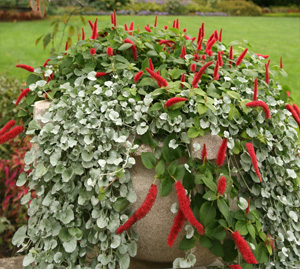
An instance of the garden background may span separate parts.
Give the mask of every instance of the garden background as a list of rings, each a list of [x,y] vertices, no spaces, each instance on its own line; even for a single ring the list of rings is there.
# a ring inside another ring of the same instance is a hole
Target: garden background
[[[283,60],[283,65],[288,77],[283,74],[279,80],[291,93],[291,97],[295,103],[300,104],[300,23],[299,0],[255,0],[251,1],[241,0],[198,0],[182,1],[178,0],[154,1],[147,0],[141,1],[128,0],[112,1],[78,0],[74,1],[52,0],[46,13],[42,19],[39,13],[32,11],[28,0],[0,0],[0,127],[16,116],[15,102],[28,75],[26,71],[14,67],[18,64],[27,64],[34,67],[42,65],[50,54],[64,49],[64,44],[68,39],[69,45],[76,43],[77,37],[83,26],[88,36],[91,32],[87,20],[94,21],[98,17],[98,26],[110,24],[110,11],[115,9],[119,15],[118,24],[134,22],[142,31],[146,23],[153,23],[156,15],[158,15],[158,24],[172,26],[173,20],[180,16],[180,28],[188,28],[188,35],[196,36],[201,23],[205,22],[207,32],[211,33],[216,29],[223,28],[223,41],[228,44],[233,40],[242,44],[247,42],[247,47],[259,54],[270,55],[271,65],[279,65],[281,56]],[[27,191],[26,187],[16,188],[15,183],[24,166],[23,157],[30,146],[28,138],[21,138],[11,142],[7,145],[0,145],[0,258],[14,255],[16,251],[10,242],[14,231],[26,221],[26,206],[20,206],[20,200]],[[46,1],[39,1],[47,5]]]

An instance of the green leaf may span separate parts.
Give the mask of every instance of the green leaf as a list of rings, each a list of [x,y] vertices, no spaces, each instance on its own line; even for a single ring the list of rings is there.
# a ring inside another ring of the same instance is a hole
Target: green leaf
[[[247,223],[247,229],[252,238],[253,238],[254,240],[256,235],[254,226],[250,223]]]
[[[188,137],[190,138],[194,138],[198,137],[201,133],[202,130],[193,126],[189,128],[188,133]]]
[[[149,49],[154,50],[154,46],[151,44],[147,42],[145,42],[144,45],[149,48]]]
[[[67,253],[71,253],[74,252],[77,246],[77,240],[75,236],[72,240],[64,242],[63,245],[64,248]]]
[[[164,160],[160,160],[157,165],[156,164],[155,170],[158,175],[163,175],[163,174],[165,171],[165,162]]]
[[[162,182],[161,184],[160,191],[160,195],[163,197],[169,195],[169,194],[172,190],[174,180],[170,179],[172,178],[166,177],[165,177]]]
[[[200,177],[203,183],[210,189],[215,192],[217,191],[217,186],[215,182],[213,181],[213,177],[211,173],[208,171],[206,171],[205,175],[201,175]]]
[[[237,100],[241,99],[240,94],[237,92],[228,90],[227,92],[226,90],[226,94],[235,99],[239,99]],[[225,94],[224,92],[223,96]]]
[[[24,172],[22,172],[19,177],[17,183],[16,181],[16,186],[20,187],[24,185],[25,184],[27,180],[26,173]]]
[[[206,248],[208,248],[212,247],[212,245],[211,241],[206,235],[202,235],[201,237],[200,235],[199,243],[200,241],[200,245]]]
[[[203,199],[210,201],[213,201],[217,199],[216,193],[210,190],[208,191],[203,195]]]
[[[150,107],[149,111],[153,112],[151,111],[157,111],[162,109],[163,107],[163,105],[159,102],[158,102],[154,104]]]
[[[238,254],[238,252],[236,248],[235,242],[231,239],[226,239],[223,244],[224,255],[223,260],[227,262],[232,262],[234,261]]]
[[[27,86],[31,86],[29,85],[32,84],[36,82],[40,79],[39,76],[38,76],[34,74],[30,74],[27,78],[26,82]]]
[[[229,207],[225,200],[220,198],[220,199],[217,200],[217,202],[218,208],[225,218],[227,221],[228,219],[229,211]]]
[[[200,210],[200,220],[203,225],[206,226],[212,222],[216,217],[216,210],[212,203],[208,202],[206,202],[202,204]]]
[[[187,239],[185,236],[181,241],[179,247],[179,249],[184,250],[188,250],[194,248],[196,243],[196,238],[192,237],[194,238]]]
[[[209,248],[210,252],[216,256],[219,257],[224,257],[225,253],[224,255],[224,249],[220,241],[216,240],[213,240],[212,243],[212,247]]]
[[[103,187],[99,187],[99,191],[98,198],[101,202],[102,201],[105,199],[106,195],[106,191]]]
[[[233,120],[233,119],[235,115],[237,119],[238,118],[240,117],[240,114],[238,110],[235,106],[231,104],[230,107],[231,108],[229,114],[228,113],[228,118],[229,120]]]
[[[183,178],[184,178],[186,170],[184,166],[185,165],[178,165],[176,168],[176,170],[174,174],[173,175],[175,179],[179,180]]]
[[[175,68],[176,69],[173,69],[171,73],[172,79],[177,79],[182,75],[183,71],[179,69]]]
[[[42,35],[36,39],[35,44],[36,45],[38,45],[39,42],[44,35],[45,34]]]
[[[113,209],[116,211],[120,213],[124,211],[129,205],[130,203],[126,198],[120,197],[114,202],[113,207]]]
[[[162,152],[164,158],[166,162],[171,162],[176,159],[178,159],[181,157],[182,153],[180,147],[175,148],[177,149],[169,148],[169,142],[173,139],[175,139],[177,141],[176,133],[175,135],[174,133],[167,136],[164,141],[164,144]]]
[[[155,50],[151,50],[146,53],[147,55],[148,56],[153,57],[158,56],[158,54]]]
[[[35,169],[35,173],[38,178],[39,176],[39,178],[43,176],[47,173],[48,169],[46,168],[42,162],[39,162],[36,167]]]
[[[126,50],[132,47],[132,44],[130,43],[125,43],[123,44],[117,49],[121,51]]]
[[[248,231],[245,221],[241,220],[239,220],[236,222],[235,229],[235,230],[240,231],[238,232],[242,235],[247,235],[248,233]]]
[[[154,153],[148,152],[143,152],[141,155],[141,159],[143,164],[147,169],[151,169],[155,168],[156,160],[156,159],[153,154]]]
[[[63,182],[67,182],[73,177],[74,173],[74,171],[72,167],[68,167],[70,168],[65,169],[62,174],[62,180]]]
[[[203,104],[198,104],[197,106],[197,110],[200,115],[204,114],[205,112],[206,114],[207,109],[207,108],[208,107]]]
[[[254,252],[254,254],[256,258],[259,263],[265,263],[269,261],[269,257],[267,248],[266,248],[264,243],[262,241],[256,248]]]
[[[58,234],[59,238],[62,242],[66,242],[72,240],[72,238],[75,236],[73,236],[69,233],[68,228],[65,227],[61,229],[60,228],[59,235]]]
[[[45,50],[46,48],[50,42],[51,40],[51,33],[48,33],[48,34],[44,36],[43,41],[43,46]]]
[[[12,244],[18,247],[20,247],[23,243],[26,238],[28,238],[26,234],[27,230],[27,226],[25,225],[21,227],[20,227],[14,235],[12,239]]]

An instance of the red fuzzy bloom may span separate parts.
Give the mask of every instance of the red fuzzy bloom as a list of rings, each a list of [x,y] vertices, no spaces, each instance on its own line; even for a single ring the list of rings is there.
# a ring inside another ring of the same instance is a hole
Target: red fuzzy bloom
[[[201,57],[202,60],[205,60],[206,59],[206,55],[204,53]]]
[[[282,70],[283,67],[282,56],[280,59],[280,67]]]
[[[153,63],[151,58],[148,59],[149,63],[149,67],[153,72],[154,70],[154,68]]]
[[[136,46],[133,41],[129,39],[125,39],[124,41],[125,43],[129,43],[132,44],[131,48],[133,55],[133,56],[136,62],[137,60],[137,51]]]
[[[173,224],[169,233],[167,241],[168,246],[171,247],[173,246],[176,239],[179,233],[182,229],[185,221],[185,216],[181,209],[179,209],[175,218],[174,219]]]
[[[248,50],[248,48],[246,48],[241,54],[238,58],[236,62],[236,66],[240,65],[244,58]]]
[[[134,29],[134,23],[132,21],[129,28],[129,31],[133,31]]]
[[[138,220],[135,217],[134,213],[124,224],[119,227],[116,231],[117,234],[121,234],[123,232],[129,229],[130,229],[130,227]]]
[[[214,76],[214,80],[218,80],[219,78],[219,72],[218,74],[219,70],[219,61],[217,61],[215,66],[213,76]]]
[[[198,44],[197,47],[197,52],[201,50],[202,50],[202,46],[203,38],[201,37],[198,43],[196,44]]]
[[[295,104],[293,104],[293,107],[300,119],[300,111],[299,107]]]
[[[16,123],[15,120],[12,120],[10,121],[4,125],[4,126],[0,131],[0,136],[1,136],[9,131],[15,124]]]
[[[300,118],[297,113],[291,105],[287,104],[286,107],[286,109],[290,111],[293,117],[299,126],[300,128]]]
[[[186,98],[180,97],[175,97],[168,99],[165,104],[166,109],[167,108],[179,102],[183,102],[187,100]]]
[[[139,71],[134,77],[134,81],[137,82],[139,81],[142,76],[144,72],[143,71]]]
[[[266,120],[267,119],[271,118],[270,110],[268,106],[265,102],[261,101],[253,101],[245,104],[247,105],[245,106],[250,107],[260,107],[264,110],[265,116]]]
[[[157,74],[155,72],[148,68],[146,68],[146,70],[150,75],[151,77],[157,81],[158,85],[165,87],[168,87],[168,83],[167,82],[164,78]]]
[[[227,265],[232,269],[241,269],[243,268],[239,265]]]
[[[253,145],[251,145],[253,144],[249,142],[245,144],[247,145],[246,146],[249,154],[252,161],[252,164],[256,173],[259,178],[260,182],[262,182],[262,180],[260,172],[258,167],[257,160]]]
[[[227,144],[227,139],[223,139],[218,151],[217,156],[216,162],[219,167],[223,164],[226,156]]]
[[[218,32],[216,29],[214,32],[214,37],[217,41],[218,39],[219,41]]]
[[[208,44],[207,42],[206,51],[205,51],[210,57],[212,55],[212,51],[211,50],[213,46],[216,41],[217,40],[213,38]]]
[[[287,96],[289,99],[290,93],[289,91],[286,91]]]
[[[258,264],[258,263],[249,246],[242,236],[240,234],[238,231],[236,231],[231,234],[234,240],[237,247],[244,259],[248,264]]]
[[[113,14],[114,23],[113,21],[115,28],[117,24],[116,16],[116,12],[114,9],[114,16]]]
[[[85,32],[83,26],[82,29],[82,40],[85,40]]]
[[[197,88],[198,83],[200,80],[202,76],[205,72],[206,69],[212,64],[213,64],[212,60],[211,62],[209,62],[203,65],[198,72],[199,73],[196,73],[193,80],[192,85],[193,88]]]
[[[193,213],[190,207],[190,202],[188,197],[186,196],[184,187],[180,181],[177,181],[175,184],[177,196],[181,211],[184,213],[185,217],[190,223],[191,225],[195,227],[200,235],[203,235],[205,232],[203,225],[197,221],[197,220],[193,214]]]
[[[155,18],[154,27],[157,27],[157,15]]]
[[[183,73],[181,77],[181,82],[185,82],[185,73]],[[181,83],[181,88],[184,88],[184,84]]]
[[[151,31],[151,29],[147,26],[145,26],[144,29],[148,32],[150,33]]]
[[[269,59],[267,63],[268,68],[269,68],[271,59]]]
[[[268,64],[265,64],[265,81],[268,85],[269,83],[269,68]]]
[[[221,28],[219,36],[219,42],[222,42],[222,28]]]
[[[113,56],[113,49],[110,47],[108,47],[106,52],[108,52],[106,53],[110,56]]]
[[[51,59],[47,59],[43,65],[43,67],[45,67],[49,64],[47,64],[50,60]]]
[[[128,30],[129,32],[128,27],[126,23],[124,25],[125,31],[127,31],[128,33]]]
[[[258,88],[257,79],[256,77],[254,83],[254,88],[253,101],[257,101],[257,92]]]
[[[186,50],[184,45],[183,44],[182,50],[180,56],[180,58],[184,58],[186,54]]]
[[[218,58],[219,66],[223,66],[222,53],[222,51],[218,51]]]
[[[34,72],[34,68],[28,65],[27,65],[20,64],[16,65],[16,67],[21,68],[30,72]]]
[[[194,61],[198,61],[199,60],[199,56],[195,51],[194,56]]]
[[[93,55],[97,54],[96,53],[96,49],[95,48],[91,48],[90,50],[90,54]]]
[[[193,74],[196,70],[196,64],[194,63],[192,65],[191,63],[190,69],[192,73],[193,71]]]
[[[184,34],[187,30],[185,27],[183,30]]]
[[[200,40],[202,37],[202,27],[200,27],[198,31],[197,42],[198,45],[200,41]]]
[[[205,23],[203,22],[201,26],[202,32],[201,30],[202,38],[204,38],[205,34]]]
[[[205,163],[207,158],[207,150],[205,142],[203,145],[202,153],[202,157],[203,163]]]
[[[90,21],[92,20],[88,20],[90,26],[92,31],[93,31],[94,26],[92,22]]]
[[[18,135],[24,131],[24,127],[22,126],[17,126],[15,127],[1,136],[0,137],[0,144],[2,144],[6,142],[11,139],[15,138]]]
[[[113,13],[109,14],[111,15],[111,24],[114,24],[114,20]]]
[[[229,66],[231,69],[231,66],[233,58],[233,48],[231,45],[229,53]]]
[[[92,29],[92,34],[91,39],[97,39],[99,37],[97,29],[97,17],[96,19]]]
[[[108,73],[102,72],[96,72],[96,76],[94,77],[102,77],[108,75]]]
[[[256,53],[255,52],[256,55],[264,58],[265,59],[266,59],[270,56],[268,55],[264,55]]]
[[[225,192],[227,183],[226,178],[227,177],[222,176],[218,181],[217,189],[220,195],[223,195]]]
[[[164,29],[167,30],[168,28],[168,26],[164,26]]]
[[[179,19],[177,17],[175,26],[178,30],[179,28]]]
[[[17,99],[16,104],[17,106],[21,100],[29,93],[30,89],[29,88],[25,88],[27,89],[24,89]]]

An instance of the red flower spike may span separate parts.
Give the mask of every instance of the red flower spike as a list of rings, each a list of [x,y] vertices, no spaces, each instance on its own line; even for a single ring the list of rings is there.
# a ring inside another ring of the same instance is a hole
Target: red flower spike
[[[108,75],[108,73],[102,72],[96,72],[96,76],[94,77],[102,77]]]
[[[202,50],[202,46],[203,38],[201,37],[198,43],[197,47],[197,51],[198,51]]]
[[[289,99],[290,93],[289,91],[286,91],[287,96]]]
[[[145,26],[144,29],[148,32],[150,33],[151,31],[151,29],[147,26]]]
[[[164,26],[164,29],[167,30],[168,28],[168,26]]]
[[[0,144],[2,144],[14,138],[24,131],[24,127],[22,126],[17,126],[15,127],[1,136],[0,137]]]
[[[246,209],[246,214],[248,214],[250,209],[250,202],[251,198],[249,195],[248,201],[248,205]]]
[[[170,248],[173,246],[176,239],[179,233],[182,229],[184,225],[185,219],[184,213],[183,213],[181,209],[179,209],[177,213],[175,218],[174,219],[173,224],[171,228],[168,236],[167,243]]]
[[[162,86],[161,82],[157,81],[158,87],[161,88]],[[160,73],[158,69],[156,73],[156,74],[160,76]]]
[[[257,78],[255,78],[254,84],[254,88],[253,101],[257,101],[257,97],[258,83]]]
[[[9,122],[4,125],[4,126],[0,131],[0,136],[1,136],[9,131],[15,124],[16,123],[15,120],[10,120]]]
[[[65,49],[66,50],[68,50],[69,46],[68,40],[67,42],[66,40]]]
[[[136,46],[133,41],[129,39],[125,39],[124,41],[125,43],[129,43],[132,44],[131,51],[132,49],[133,56],[136,62],[137,60],[137,51]]]
[[[155,79],[160,86],[161,88],[161,86],[166,87],[168,87],[168,84],[166,80],[159,75],[155,73],[155,72],[148,68],[146,68],[146,70],[150,75],[153,79]]]
[[[217,189],[219,194],[222,195],[225,193],[227,183],[226,178],[227,177],[222,176],[218,181]]]
[[[247,105],[245,106],[250,107],[260,107],[264,110],[265,116],[266,120],[267,119],[271,118],[270,110],[268,106],[265,102],[261,101],[253,101],[245,104]]]
[[[290,111],[293,117],[297,123],[300,128],[300,118],[297,113],[291,105],[287,104],[286,107],[287,110]]]
[[[155,18],[154,27],[157,27],[157,15]]]
[[[173,21],[173,26],[171,27],[176,28],[176,20]]]
[[[132,215],[124,224],[119,227],[116,231],[117,234],[120,234],[127,230],[131,228],[132,225],[135,224],[136,220],[137,221],[134,215]]]
[[[254,148],[252,144],[253,143],[248,142],[247,144],[246,142],[246,147],[250,156],[251,160],[252,160],[252,164],[256,173],[259,178],[260,182],[262,182],[262,180],[260,172],[258,167],[257,160]]]
[[[185,28],[184,27],[183,32],[186,33],[187,29]]]
[[[47,64],[50,60],[51,59],[47,59],[43,65],[43,67],[45,67],[49,64]]]
[[[205,34],[205,26],[204,21],[201,26],[202,32],[201,30],[202,38],[204,38]]]
[[[85,40],[85,34],[83,26],[82,29],[82,40]]]
[[[282,56],[280,59],[280,68],[283,69],[283,67]]]
[[[137,82],[139,81],[142,76],[144,72],[143,71],[139,71],[134,77],[134,81]]]
[[[116,15],[116,11],[114,9],[114,17],[113,15],[114,19],[114,25],[116,28],[117,24]]]
[[[185,82],[185,73],[183,73],[181,77],[181,82]],[[184,88],[184,84],[181,83],[181,88]]]
[[[265,81],[268,85],[269,83],[269,68],[267,64],[265,64]]]
[[[231,45],[229,55],[229,67],[231,68],[233,57],[233,48]]]
[[[232,269],[241,269],[243,268],[239,265],[227,265]]]
[[[222,53],[221,51],[218,51],[218,58],[219,66],[223,66]]]
[[[196,72],[196,64],[194,63],[192,63],[190,67],[191,72],[194,72],[192,73]]]
[[[113,56],[113,49],[111,47],[107,47],[107,51],[106,49],[107,55],[112,56]]]
[[[129,32],[127,31],[129,31],[128,28],[127,24],[125,22],[124,27],[125,31]]]
[[[214,80],[218,80],[219,78],[219,72],[218,74],[219,70],[219,61],[217,61],[215,66],[213,76],[214,76]]]
[[[180,181],[177,181],[175,184],[177,196],[181,211],[184,213],[185,217],[190,223],[191,225],[195,227],[200,235],[203,235],[205,232],[203,225],[197,221],[197,220],[193,214],[193,213],[190,207],[190,202],[188,197],[186,196],[184,187]]]
[[[198,45],[200,41],[200,40],[202,37],[202,27],[200,27],[198,31],[197,42]]]
[[[270,60],[271,62],[270,58],[267,63],[268,69],[270,65]]]
[[[93,31],[94,25],[91,21],[92,20],[88,20],[90,26],[92,31]]]
[[[207,41],[207,45],[213,40],[215,36],[214,31]]]
[[[198,61],[199,60],[199,56],[195,51],[194,56],[194,61]]]
[[[111,24],[114,24],[114,16],[112,12],[111,15]]]
[[[129,31],[133,31],[134,29],[134,23],[132,21],[129,28]]]
[[[30,89],[29,88],[25,88],[27,89],[24,89],[17,99],[16,104],[17,106],[23,98],[29,93]]]
[[[204,53],[201,57],[202,60],[206,60],[206,55]]]
[[[186,50],[184,45],[183,44],[182,50],[180,56],[180,58],[184,58],[186,54]]]
[[[92,34],[91,39],[95,39],[94,40],[98,38],[99,37],[97,29],[97,20],[99,19],[96,18],[94,25]]]
[[[222,42],[222,28],[220,29],[219,40],[218,38],[219,42]]]
[[[206,52],[208,54],[209,50],[210,52],[213,46],[216,41],[216,39],[212,39],[208,44],[207,42]]]
[[[236,231],[231,234],[233,238],[238,249],[246,262],[246,263],[251,264],[258,264],[258,263],[249,246],[242,236],[240,234],[238,231]]]
[[[248,48],[246,48],[241,54],[238,58],[236,62],[236,66],[240,65],[244,58],[248,50]]]
[[[216,162],[219,167],[224,163],[226,155],[227,145],[227,139],[223,139],[218,151],[217,156]]]
[[[34,68],[28,65],[27,65],[20,64],[16,65],[16,67],[21,68],[30,72],[34,72]]]
[[[214,32],[214,38],[217,40],[219,40],[218,31],[216,29]]]
[[[165,104],[166,109],[167,108],[179,102],[184,102],[188,99],[181,97],[174,97],[169,99],[168,99]]]
[[[300,111],[299,107],[295,104],[293,104],[293,108],[296,112],[300,119]]]
[[[207,150],[205,142],[203,145],[202,156],[203,163],[205,163],[207,158]]]
[[[152,59],[150,58],[148,59],[149,63],[149,68],[153,71],[154,71],[154,67],[152,61]]]
[[[176,22],[176,28],[179,29],[179,19],[177,17]]]
[[[96,49],[95,48],[91,48],[90,50],[90,54],[93,55],[97,54],[96,53]]]
[[[268,55],[264,55],[256,53],[255,52],[256,55],[264,58],[265,59],[266,59],[270,56]]]
[[[196,73],[193,80],[192,85],[193,88],[197,88],[198,83],[200,80],[202,76],[205,72],[206,69],[212,64],[213,64],[212,60],[211,62],[209,62],[202,66],[198,72],[199,73]]]

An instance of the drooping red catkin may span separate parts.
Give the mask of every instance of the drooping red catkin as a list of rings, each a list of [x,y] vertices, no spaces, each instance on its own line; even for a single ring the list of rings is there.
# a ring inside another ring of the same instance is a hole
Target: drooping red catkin
[[[290,111],[293,117],[299,126],[300,128],[300,118],[295,110],[291,105],[287,104],[286,107],[287,110]]]
[[[192,63],[190,67],[191,72],[194,72],[192,73],[196,72],[196,64],[194,63]]]
[[[1,136],[0,137],[0,144],[2,144],[8,141],[9,140],[14,138],[24,131],[24,127],[22,126],[17,126],[15,127]]]
[[[47,59],[43,65],[43,67],[46,67],[47,66],[49,61],[51,60],[49,59]]]
[[[222,42],[222,27],[220,30],[219,38],[219,42]]]
[[[253,101],[245,104],[247,105],[245,106],[250,107],[261,107],[264,111],[266,120],[267,119],[271,118],[271,115],[270,110],[268,106],[265,102],[261,101]]]
[[[142,76],[144,72],[143,71],[139,71],[134,77],[134,81],[137,82],[139,81]]]
[[[185,82],[185,73],[183,73],[181,77],[181,82]],[[181,83],[181,88],[184,88],[184,84]]]
[[[97,25],[97,20],[99,19],[96,18],[93,28],[91,39],[97,39],[99,35],[98,36]]]
[[[218,58],[219,66],[223,66],[222,52],[223,51],[218,51]]]
[[[266,59],[270,56],[268,55],[264,55],[256,53],[255,52],[256,55],[264,58],[265,59]]]
[[[258,167],[257,160],[254,148],[252,143],[248,142],[247,144],[246,142],[246,147],[250,156],[251,160],[252,160],[252,164],[256,173],[259,178],[260,182],[262,182],[262,180],[260,172]]]
[[[258,263],[250,248],[248,244],[240,234],[238,231],[236,231],[231,234],[234,240],[237,247],[244,259],[248,264],[258,264]]]
[[[193,80],[192,85],[193,88],[197,88],[198,83],[200,80],[202,76],[205,72],[206,69],[212,64],[213,64],[212,60],[211,62],[209,62],[203,65],[198,72],[199,73],[196,73]]]
[[[207,148],[205,142],[203,145],[202,153],[202,157],[203,163],[205,163],[207,158]]]
[[[240,65],[244,58],[248,50],[248,48],[246,48],[241,54],[238,58],[236,62],[236,66]]]
[[[127,230],[137,221],[145,217],[149,212],[153,206],[157,195],[157,186],[154,184],[152,184],[146,197],[143,203],[126,222],[117,229],[116,233],[119,234]]]
[[[170,47],[173,45],[171,44],[175,44],[175,42],[171,40],[161,40],[159,41],[159,45],[160,45],[164,44]]]
[[[92,20],[88,20],[90,26],[92,31],[93,31],[94,25],[91,21]]]
[[[229,67],[231,68],[233,57],[233,48],[231,45],[229,55]]]
[[[9,122],[4,125],[4,126],[0,131],[0,136],[8,132],[15,124],[16,123],[15,120],[10,120]]]
[[[282,56],[280,59],[280,68],[283,69],[283,67]]]
[[[108,75],[108,73],[102,72],[96,72],[96,76],[94,77],[102,77]]]
[[[170,230],[167,241],[168,246],[171,247],[173,246],[176,239],[179,233],[182,229],[184,225],[185,220],[185,216],[181,209],[179,209],[173,221],[173,224]]]
[[[179,102],[183,102],[187,100],[186,98],[180,97],[175,97],[168,99],[165,104],[166,109],[167,108]]]
[[[218,74],[219,70],[219,62],[218,59],[215,65],[213,76],[214,76],[214,80],[218,80],[219,78],[219,72]]]
[[[34,68],[28,65],[27,65],[20,64],[16,65],[16,67],[21,68],[30,72],[34,72]]]
[[[126,43],[128,43],[132,44],[131,48],[133,55],[133,56],[136,62],[137,60],[137,51],[135,43],[131,40],[129,39],[125,39],[124,42]]]
[[[83,26],[82,29],[82,40],[85,40],[85,32]]]
[[[165,87],[168,87],[168,83],[167,82],[164,78],[157,74],[155,72],[148,68],[146,68],[146,70],[150,75],[151,77],[157,81],[158,85]]]
[[[226,156],[227,144],[227,139],[223,139],[218,151],[217,156],[216,162],[219,167],[223,164]]]
[[[155,18],[154,27],[157,27],[157,15]]]
[[[239,265],[227,265],[232,269],[241,269],[243,268]]]
[[[219,194],[222,195],[225,193],[227,183],[226,179],[227,178],[223,176],[219,178],[217,188]]]
[[[24,89],[18,97],[16,103],[17,106],[23,98],[29,93],[30,89],[29,88],[25,88],[27,89]]]
[[[184,213],[185,217],[190,223],[191,225],[195,227],[200,235],[203,235],[205,232],[203,225],[197,221],[197,220],[193,214],[192,209],[191,211],[190,205],[189,198],[186,196],[184,187],[180,181],[177,181],[175,184],[177,196],[181,211]]]
[[[150,26],[145,26],[144,29],[148,32],[150,33],[151,31],[152,30],[148,27]]]
[[[107,51],[106,49],[107,55],[112,56],[113,56],[113,49],[111,47],[107,47]]]
[[[300,119],[300,111],[299,107],[295,104],[293,104],[293,108],[296,112]]]
[[[96,53],[96,49],[95,48],[91,48],[90,50],[90,54],[93,55],[97,54]]]
[[[186,50],[184,45],[183,44],[182,50],[180,56],[180,58],[184,58],[186,54]]]
[[[258,83],[257,78],[255,78],[254,84],[254,88],[253,101],[257,101],[257,97]]]
[[[250,209],[250,204],[251,198],[249,195],[248,201],[248,205],[246,209],[246,214],[248,214]]]
[[[151,58],[148,59],[149,64],[149,68],[153,71],[154,71],[154,66]]]

